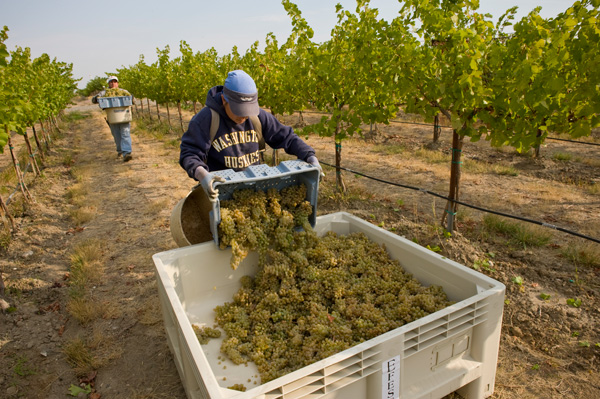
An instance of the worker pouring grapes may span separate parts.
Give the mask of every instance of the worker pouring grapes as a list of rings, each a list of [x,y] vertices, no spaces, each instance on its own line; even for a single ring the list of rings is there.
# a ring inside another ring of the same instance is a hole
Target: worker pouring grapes
[[[315,150],[294,133],[293,128],[282,124],[271,114],[260,108],[258,102],[258,91],[254,81],[247,73],[241,70],[235,70],[228,73],[223,85],[212,87],[208,92],[204,108],[192,117],[187,130],[182,137],[180,148],[180,164],[190,177],[199,181],[210,200],[214,202],[218,197],[218,192],[214,186],[214,181],[224,181],[221,177],[210,172],[229,169],[240,171],[251,165],[259,164],[264,143],[275,149],[283,149],[287,153],[316,166],[321,170]]]

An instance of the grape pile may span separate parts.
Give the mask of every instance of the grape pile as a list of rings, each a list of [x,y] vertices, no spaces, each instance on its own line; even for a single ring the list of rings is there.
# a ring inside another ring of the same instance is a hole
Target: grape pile
[[[227,333],[220,350],[234,363],[241,364],[253,361],[257,366],[263,383],[279,377],[439,310],[451,304],[440,286],[424,287],[387,254],[385,248],[369,240],[366,235],[359,233],[342,236],[330,231],[323,237],[318,237],[308,224],[309,208],[303,205],[305,188],[298,186],[277,192],[272,189],[267,193],[240,190],[226,205],[227,212],[220,228],[221,245],[233,245],[232,266],[236,267],[243,254],[251,250],[259,252],[259,269],[255,277],[246,276],[241,279],[241,287],[231,302],[215,307],[216,323]],[[296,225],[304,226],[304,231],[294,231]]]
[[[210,338],[219,338],[221,335],[221,331],[216,328],[206,327],[199,327],[195,325],[191,325],[198,339],[201,344],[207,344]]]
[[[302,184],[284,188],[280,191],[274,188],[269,189],[266,193],[260,190],[244,189],[235,191],[232,195],[232,199],[220,202],[221,219],[218,229],[220,248],[224,249],[231,246],[232,250],[231,267],[235,270],[251,250],[259,253],[259,257],[263,262],[269,249],[277,251],[289,247],[293,239],[294,228],[299,227],[306,229],[311,229],[309,218],[313,211],[311,203],[305,200],[306,196],[306,186]]]
[[[126,96],[130,96],[130,93],[126,90],[118,88],[108,88],[110,89],[106,89],[104,96],[105,97],[111,97]]]

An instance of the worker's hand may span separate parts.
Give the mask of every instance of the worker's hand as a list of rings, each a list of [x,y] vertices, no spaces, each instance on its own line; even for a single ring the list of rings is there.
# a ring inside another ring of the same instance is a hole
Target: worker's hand
[[[210,201],[212,202],[216,202],[218,198],[219,192],[214,186],[214,182],[224,182],[225,180],[220,176],[211,174],[207,170],[202,167],[198,167],[195,172],[195,178],[200,181],[201,184]]]
[[[325,176],[325,175],[316,156],[310,156],[307,160],[308,163],[318,168],[320,173],[320,178],[326,177]]]

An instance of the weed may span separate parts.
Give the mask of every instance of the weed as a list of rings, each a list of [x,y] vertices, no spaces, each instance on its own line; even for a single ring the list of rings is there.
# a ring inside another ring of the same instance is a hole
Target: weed
[[[16,358],[16,362],[13,369],[14,373],[19,376],[24,377],[36,374],[36,371],[28,366],[27,364],[28,360],[25,356],[20,356]]]
[[[69,301],[67,305],[67,309],[69,313],[83,325],[87,324],[101,316],[102,310],[97,302],[94,301],[83,296],[79,290],[78,289],[77,293],[82,296],[74,298],[73,296]]]
[[[69,211],[69,215],[76,226],[81,226],[89,222],[94,219],[96,214],[96,210],[92,207],[77,207]]]
[[[490,232],[494,232],[509,237],[511,243],[526,247],[528,246],[539,247],[547,245],[551,240],[553,236],[550,232],[545,229],[535,226],[531,226],[517,222],[510,222],[498,216],[490,214],[486,214],[483,219],[484,223],[484,228]]]
[[[483,259],[479,259],[474,262],[473,268],[476,270],[482,270],[482,269],[489,272],[495,272],[495,270],[493,267],[493,261],[488,258],[493,258],[495,255],[492,253],[488,253]]]
[[[578,308],[580,307],[582,303],[581,299],[577,298],[568,298],[566,301],[568,305],[572,307]]]
[[[62,160],[61,159],[61,164],[67,167],[68,167],[72,166],[75,162],[73,158],[73,154],[71,153],[66,153],[65,155],[64,153]]]
[[[71,278],[78,273],[90,275],[97,273],[92,270],[92,265],[96,265],[101,258],[102,252],[100,242],[96,240],[88,240],[80,244],[75,248],[70,257],[71,265]]]
[[[451,156],[448,154],[423,148],[421,148],[415,151],[415,155],[426,160],[427,162],[434,163],[447,163],[451,161]]]
[[[164,198],[162,199],[156,200],[151,203],[147,207],[146,213],[151,214],[156,214],[165,209],[169,206],[169,200],[168,198]]]
[[[589,243],[574,243],[564,247],[561,251],[561,254],[573,264],[588,267],[600,267],[600,248],[596,244]]]
[[[522,286],[524,281],[523,282],[523,278],[520,276],[516,276],[511,279],[512,282],[520,286]]]
[[[4,168],[0,174],[0,185],[5,186],[12,184],[10,183],[16,180],[16,175],[13,167],[9,168]]]
[[[543,293],[540,294],[540,299],[545,300],[543,301],[548,301],[551,297],[551,295]]]
[[[85,196],[88,192],[88,190],[86,186],[80,183],[77,183],[67,189],[66,196],[67,199],[72,200],[71,203],[74,203],[77,198]]]
[[[470,173],[475,174],[483,174],[488,173],[493,170],[493,166],[483,162],[471,159],[466,159],[463,164],[463,170]]]
[[[498,175],[507,176],[517,176],[519,175],[519,171],[513,167],[511,166],[504,166],[500,165],[495,167],[495,171]]]
[[[572,154],[569,153],[557,152],[551,155],[554,160],[561,161],[568,161],[572,159]]]
[[[91,386],[92,385],[88,384],[83,388],[82,388],[73,384],[69,387],[69,394],[74,397],[80,397],[81,394],[85,395],[85,397],[92,392]]]
[[[426,248],[434,252],[438,253],[442,251],[440,247],[436,245],[432,247],[433,246],[427,245]]]
[[[5,229],[5,230],[0,231],[0,250],[5,250],[9,247],[12,240],[12,235],[9,230]]]
[[[64,114],[64,121],[68,123],[81,120],[90,118],[92,116],[88,113],[83,113],[75,111],[67,113]]]
[[[62,349],[67,361],[75,371],[77,375],[85,375],[94,369],[93,364],[94,359],[90,350],[81,338],[77,338],[66,343]]]
[[[403,153],[405,150],[404,146],[400,145],[380,144],[373,146],[372,151],[378,153],[383,153],[387,155],[397,155]]]
[[[175,139],[167,140],[165,143],[166,146],[169,147],[179,148],[181,143],[181,140],[178,138]]]

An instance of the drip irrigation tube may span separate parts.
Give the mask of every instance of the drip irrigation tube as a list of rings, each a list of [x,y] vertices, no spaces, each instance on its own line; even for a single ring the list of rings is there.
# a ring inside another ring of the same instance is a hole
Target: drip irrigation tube
[[[449,126],[429,124],[420,122],[401,121],[395,120],[390,120],[391,123],[407,124],[416,125],[426,126],[430,127],[447,128],[451,129],[453,127]],[[546,140],[550,140],[570,142],[571,143],[587,145],[600,146],[600,143],[596,143],[580,141],[575,140],[563,139],[559,138],[547,137]]]
[[[588,240],[598,243],[600,243],[600,239],[591,237],[554,225],[526,218],[484,208],[453,199],[447,197],[425,189],[398,183],[391,182],[386,180],[364,174],[364,173],[352,170],[341,166],[339,169],[365,177],[377,181],[387,184],[412,190],[421,192],[465,206],[474,209],[484,212],[535,224],[579,237]],[[320,160],[320,163],[337,169],[337,166],[324,162]]]

